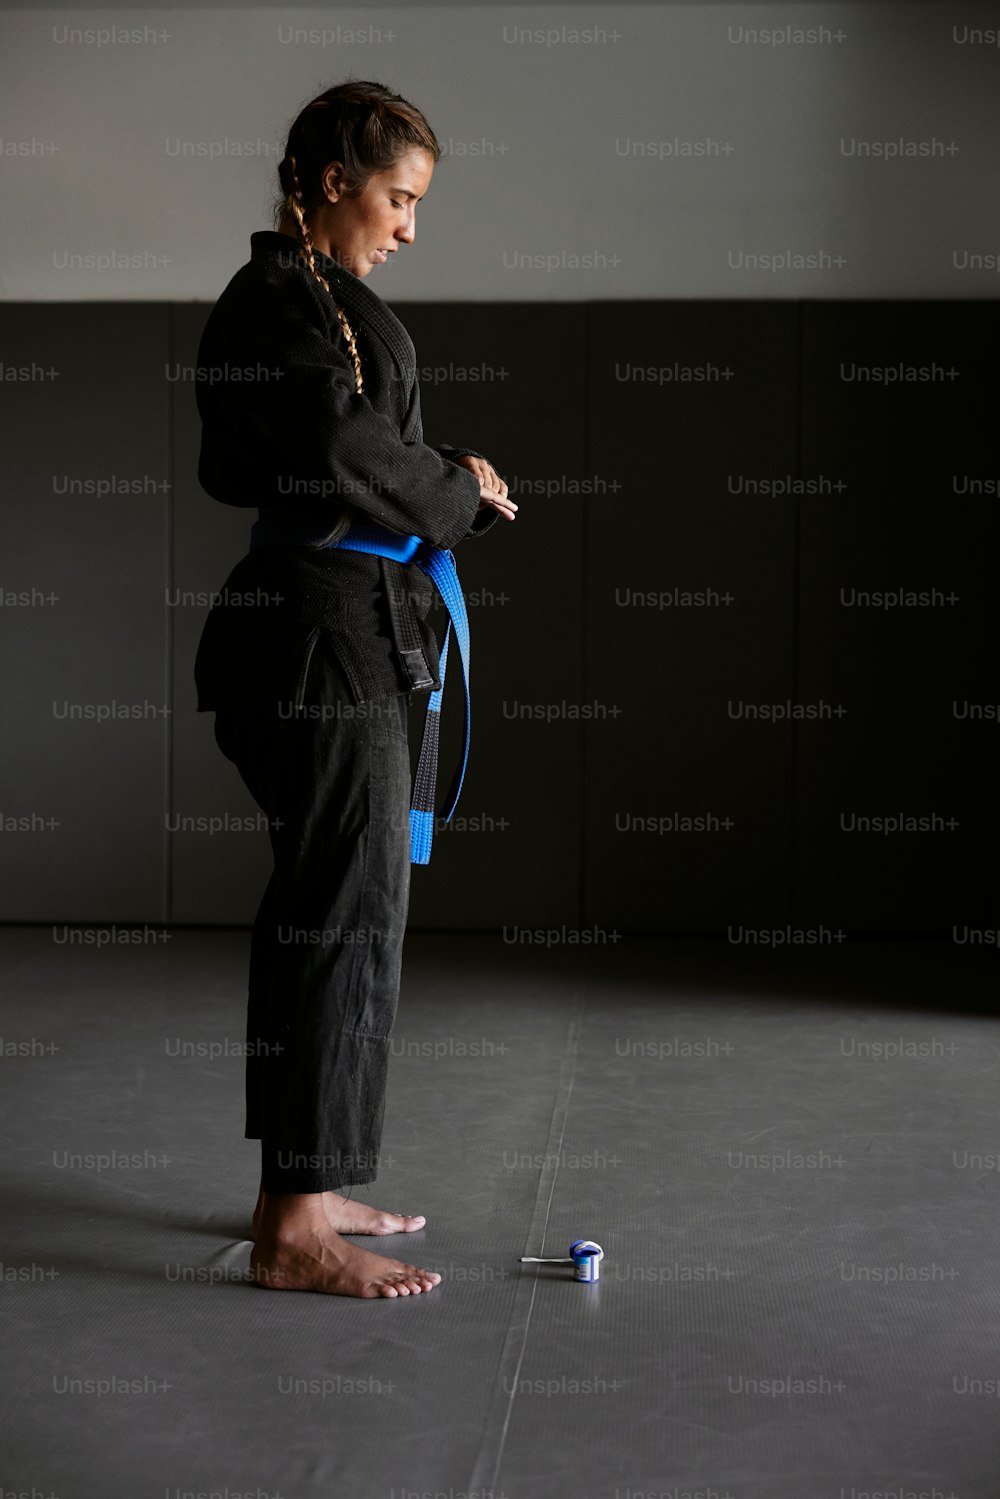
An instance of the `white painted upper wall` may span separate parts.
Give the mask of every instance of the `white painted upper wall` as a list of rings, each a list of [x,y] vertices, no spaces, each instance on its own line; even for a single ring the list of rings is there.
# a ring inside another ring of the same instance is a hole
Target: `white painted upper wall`
[[[308,98],[348,76],[380,80],[422,108],[447,151],[417,212],[417,241],[372,274],[370,285],[388,300],[542,300],[698,298],[993,297],[1000,285],[1000,210],[996,166],[1000,153],[1000,4],[796,4],[751,4],[203,9],[13,10],[0,14],[0,162],[5,210],[0,238],[0,297],[15,300],[213,300],[249,253],[249,233],[272,226],[269,211],[288,124]]]

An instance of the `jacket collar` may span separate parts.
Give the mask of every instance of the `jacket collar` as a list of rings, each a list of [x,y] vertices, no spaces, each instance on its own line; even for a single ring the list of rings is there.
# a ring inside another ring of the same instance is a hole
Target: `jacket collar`
[[[314,256],[316,268],[329,283],[332,294],[348,313],[375,330],[390,350],[408,389],[416,374],[415,350],[406,329],[381,298],[358,277],[330,256],[316,249]],[[299,251],[297,238],[274,230],[262,230],[251,233],[251,258],[276,258],[289,266],[309,274],[308,267]],[[324,289],[310,276],[320,295]]]

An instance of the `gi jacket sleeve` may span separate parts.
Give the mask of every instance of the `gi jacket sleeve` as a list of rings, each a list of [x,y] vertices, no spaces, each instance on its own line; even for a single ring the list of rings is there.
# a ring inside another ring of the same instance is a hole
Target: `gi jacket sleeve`
[[[492,508],[484,508],[477,511],[469,530],[466,534],[466,538],[479,536],[490,530],[499,518],[498,512]],[[469,448],[457,448],[448,444],[439,444],[433,449],[451,461],[464,456],[471,456],[485,459],[485,455]]]
[[[480,485],[473,474],[427,444],[403,442],[394,423],[357,392],[351,357],[319,325],[325,314],[297,278],[295,283],[265,280],[255,283],[251,308],[244,303],[231,323],[227,354],[238,345],[245,362],[269,369],[274,377],[217,387],[197,391],[204,426],[198,479],[208,494],[227,504],[257,505],[264,501],[279,508],[283,499],[328,500],[334,517],[344,500],[362,515],[404,534],[416,534],[436,546],[450,548],[467,535],[478,534],[477,515],[496,518],[496,511],[479,511]]]

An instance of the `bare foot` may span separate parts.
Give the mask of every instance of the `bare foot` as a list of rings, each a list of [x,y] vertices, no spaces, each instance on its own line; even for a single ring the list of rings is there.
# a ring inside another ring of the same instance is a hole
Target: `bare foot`
[[[328,1227],[317,1224],[282,1229],[266,1222],[250,1256],[251,1273],[256,1284],[266,1289],[310,1291],[372,1299],[414,1295],[431,1289],[441,1281],[441,1275],[404,1262],[382,1256],[348,1242]]]
[[[337,1234],[356,1234],[385,1235],[416,1231],[425,1226],[425,1215],[410,1215],[390,1213],[347,1198],[332,1191],[321,1193],[326,1219]],[[253,1218],[253,1240],[258,1238],[266,1195],[261,1187]]]

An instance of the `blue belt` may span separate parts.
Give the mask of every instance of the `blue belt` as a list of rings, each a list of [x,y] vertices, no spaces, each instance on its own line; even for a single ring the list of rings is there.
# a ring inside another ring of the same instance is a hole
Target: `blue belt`
[[[434,825],[440,719],[450,639],[453,631],[459,647],[465,695],[464,743],[463,754],[440,815],[446,822],[452,817],[459,798],[468,760],[471,735],[470,660],[470,636],[467,612],[452,552],[424,541],[418,536],[398,533],[375,522],[353,522],[344,536],[331,546],[387,557],[402,563],[413,563],[434,582],[450,615],[440,650],[439,674],[441,686],[429,696],[409,815],[411,842],[411,863],[427,865],[430,859]],[[251,529],[250,548],[266,544],[266,528],[258,521]]]

